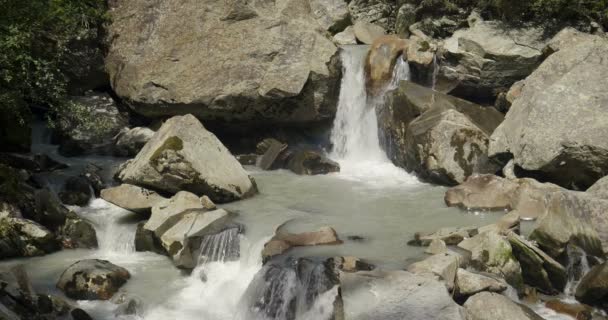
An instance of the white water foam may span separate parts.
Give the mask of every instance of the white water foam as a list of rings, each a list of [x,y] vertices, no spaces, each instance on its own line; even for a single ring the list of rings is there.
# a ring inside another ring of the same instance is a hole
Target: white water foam
[[[368,97],[365,87],[364,62],[369,46],[344,46],[341,50],[341,56],[343,68],[343,75],[337,111],[331,135],[333,150],[330,157],[339,163],[341,168],[339,176],[348,179],[362,181],[376,187],[395,187],[415,184],[419,181],[414,176],[395,166],[388,158],[380,145],[378,133],[378,121],[375,109],[383,105],[383,94],[376,98]],[[409,79],[409,66],[401,57],[396,64],[392,81],[384,91],[393,90],[401,80]]]

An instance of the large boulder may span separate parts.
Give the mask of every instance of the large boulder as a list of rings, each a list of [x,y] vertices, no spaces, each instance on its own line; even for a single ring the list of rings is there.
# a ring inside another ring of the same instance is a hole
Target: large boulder
[[[128,157],[132,157],[137,155],[137,154],[150,139],[151,139],[155,132],[151,129],[146,127],[135,127],[130,129],[124,128],[119,132],[115,138],[114,149],[114,154],[118,156]]]
[[[144,226],[145,229],[153,232],[159,237],[170,228],[186,214],[191,209],[204,209],[203,205],[198,196],[186,191],[181,191],[169,199],[165,199],[157,203],[152,207],[150,219],[146,223]]]
[[[144,188],[129,184],[123,184],[119,186],[101,190],[101,198],[115,205],[128,210],[139,213],[143,213],[150,212],[151,208],[162,202],[168,200],[155,192]]]
[[[58,232],[62,239],[62,246],[65,248],[89,248],[87,249],[97,248],[98,242],[95,229],[91,223],[83,219],[74,216],[66,219],[65,223]]]
[[[496,293],[485,292],[481,292],[469,298],[464,305],[467,316],[467,320],[494,320],[498,319],[521,320],[542,320],[543,318],[538,315],[528,307],[513,301],[507,297]]]
[[[350,25],[350,14],[347,3],[343,0],[309,0],[312,15],[323,29],[333,33],[340,32]]]
[[[317,231],[298,233],[296,234],[287,232],[277,229],[275,236],[265,244],[262,253],[263,260],[266,261],[273,257],[281,254],[293,247],[304,246],[329,245],[341,244],[342,242],[333,228],[326,226]]]
[[[575,293],[576,299],[582,302],[593,305],[598,305],[608,310],[608,261],[594,267],[582,278],[577,287]]]
[[[483,291],[501,293],[507,289],[507,284],[501,279],[494,276],[471,272],[461,268],[459,268],[456,273],[455,284],[455,296],[458,298],[465,298]]]
[[[592,185],[591,187],[587,189],[586,193],[594,197],[600,198],[603,199],[608,200],[608,176],[607,176],[603,178],[602,178]]]
[[[488,158],[487,151],[489,137],[502,120],[503,116],[493,108],[486,108],[467,101],[443,94],[407,81],[402,81],[397,89],[391,93],[385,106],[379,113],[379,120],[381,141],[391,160],[397,165],[417,173],[422,177],[438,183],[453,185],[463,181],[473,173],[494,173],[500,168]]]
[[[201,123],[192,115],[176,116],[166,121],[158,131],[133,160],[119,173],[119,177],[123,182],[173,193],[183,190],[190,191],[199,195],[207,195],[215,202],[227,202],[245,198],[254,194],[257,190],[255,184],[240,164],[217,138],[203,127]]]
[[[493,21],[479,21],[469,28],[456,31],[450,38],[445,41],[440,59],[440,68],[437,79],[437,87],[444,91],[459,96],[482,100],[495,97],[499,92],[508,90],[513,83],[530,75],[541,62],[544,57],[542,51],[544,44],[543,38],[544,30],[540,28],[507,28],[499,22]]]
[[[190,0],[177,3],[150,3],[146,0],[128,1],[112,1],[109,31],[110,46],[106,62],[113,90],[135,111],[146,116],[161,116],[191,113],[204,120],[237,121],[253,123],[301,123],[332,119],[335,110],[340,76],[336,47],[324,34],[325,28],[339,31],[340,21],[334,21],[345,14],[338,1],[316,1],[312,4],[302,0],[258,1]]]
[[[608,61],[601,58],[608,53],[608,40],[598,37],[593,38],[561,49],[546,59],[538,69],[526,79],[520,95],[513,103],[504,121],[492,134],[489,151],[491,155],[505,155],[512,156],[515,164],[525,170],[533,171],[547,180],[569,188],[585,189],[608,173],[608,130],[605,124],[608,119],[608,84],[604,81],[605,75],[608,71]]]
[[[94,93],[90,92],[83,96],[75,96],[70,99],[70,107],[62,110],[59,112],[57,124],[57,131],[60,141],[59,152],[65,156],[73,156],[92,153],[111,154],[112,147],[111,146],[113,137],[127,124],[127,119],[119,110],[115,101],[110,95],[103,93]]]
[[[420,319],[453,320],[465,319],[461,312],[461,308],[452,299],[443,283],[434,279],[417,275],[404,271],[392,271],[388,272],[378,271],[371,272],[341,273],[340,278],[345,304],[345,308],[354,319],[382,320],[387,319],[398,319],[411,320]]]
[[[19,218],[2,218],[0,221],[0,259],[19,257],[29,257],[42,255],[59,250],[59,245],[54,234],[44,227],[33,221]]]
[[[377,96],[383,93],[384,90],[393,77],[393,71],[398,60],[396,59],[406,58],[405,55],[408,49],[408,41],[400,38],[394,35],[387,35],[376,38],[373,42],[366,57],[365,63],[366,89],[367,93],[373,96]],[[357,30],[357,24],[354,29]]]
[[[68,297],[78,300],[109,300],[127,281],[130,277],[130,273],[125,269],[106,260],[89,259],[87,260],[81,260],[71,265],[63,272],[58,281],[56,286],[65,293]]]

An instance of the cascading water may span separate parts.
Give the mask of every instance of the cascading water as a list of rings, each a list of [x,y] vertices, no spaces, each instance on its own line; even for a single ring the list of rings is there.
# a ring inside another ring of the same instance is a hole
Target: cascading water
[[[336,116],[331,134],[333,149],[330,157],[340,163],[342,176],[350,177],[360,180],[376,182],[384,185],[388,182],[400,184],[413,182],[417,179],[391,163],[380,144],[378,127],[377,108],[381,108],[384,102],[383,93],[374,98],[367,95],[365,85],[364,62],[369,46],[342,46],[341,55],[343,70],[343,76]],[[391,82],[385,88],[384,92],[395,89],[400,81],[409,79],[409,65],[400,57],[396,63]]]
[[[201,242],[200,249],[200,254],[198,258],[197,265],[202,265],[214,262],[223,262],[237,260],[240,254],[239,251],[239,227],[229,228],[217,234],[204,236]]]

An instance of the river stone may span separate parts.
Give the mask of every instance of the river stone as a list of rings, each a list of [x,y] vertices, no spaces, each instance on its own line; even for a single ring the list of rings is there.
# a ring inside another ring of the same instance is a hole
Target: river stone
[[[513,232],[509,232],[507,237],[513,249],[513,254],[521,265],[524,282],[535,287],[548,294],[557,294],[563,291],[568,281],[568,273],[565,267],[529,242]]]
[[[127,123],[126,117],[120,113],[116,103],[110,95],[106,93],[94,93],[90,92],[83,96],[70,97],[70,101],[78,111],[60,113],[57,128],[60,139],[60,143],[59,152],[65,156],[73,156],[96,153],[105,154],[111,154],[111,142],[113,138]],[[87,118],[95,119],[93,125],[82,121],[80,114],[86,114]]]
[[[341,32],[335,34],[333,38],[333,42],[337,45],[356,45],[357,41],[355,35],[353,26],[349,26]]]
[[[167,200],[154,191],[149,190],[144,188],[129,184],[123,184],[119,186],[101,190],[101,198],[115,205],[130,211],[141,213],[149,212],[151,208]]]
[[[313,13],[315,7],[330,7],[340,2],[316,0],[314,6],[305,0],[254,1],[194,0],[166,3],[151,3],[146,0],[112,2],[108,39],[112,39],[106,61],[106,65],[114,92],[137,112],[149,117],[191,113],[204,120],[216,120],[232,124],[243,122],[254,124],[272,123],[276,124],[307,123],[332,119],[337,103],[340,74],[335,45],[325,36],[325,32]]]
[[[347,3],[343,0],[310,0],[309,2],[312,16],[314,17],[322,28],[332,33],[336,33],[345,29],[350,23],[350,15]]]
[[[19,257],[29,257],[42,255],[59,250],[59,245],[54,234],[40,224],[30,220],[19,218],[4,218],[0,220],[0,259]]]
[[[89,248],[87,249],[97,248],[98,242],[95,229],[91,223],[81,218],[68,218],[59,233],[62,238],[62,243],[64,248]]]
[[[151,188],[173,193],[183,190],[189,191],[199,195],[206,195],[216,202],[227,202],[249,197],[257,191],[255,184],[239,163],[219,140],[211,133],[192,115],[178,116],[168,119],[140,152],[120,173],[120,178],[123,182]]]
[[[464,181],[466,177],[474,173],[493,173],[499,170],[498,166],[488,159],[486,150],[489,137],[502,120],[504,115],[494,109],[485,107],[460,99],[440,93],[408,81],[402,81],[396,89],[387,95],[387,102],[378,115],[380,140],[389,157],[396,165],[418,173],[423,177],[439,183],[453,185]]]
[[[265,150],[262,154],[258,161],[258,165],[261,169],[266,170],[277,169],[283,166],[283,162],[284,158],[280,156],[282,155],[287,148],[289,146],[277,140],[272,138],[268,138],[259,143],[256,149],[259,151]]]
[[[599,37],[561,49],[547,58],[537,70],[526,79],[520,97],[515,100],[504,121],[491,136],[490,155],[512,154],[515,164],[525,170],[535,171],[547,180],[565,187],[585,190],[600,178],[608,174],[608,130],[605,124],[608,119],[608,84],[604,81],[605,75],[608,71],[608,61],[600,58],[608,54],[608,40]]]
[[[134,157],[152,137],[156,133],[152,129],[145,127],[135,127],[130,129],[126,128],[123,128],[114,139],[114,154],[118,156],[127,157]]]
[[[417,275],[404,271],[371,271],[373,272],[340,273],[340,279],[345,307],[348,312],[357,316],[357,319],[379,320],[392,319],[414,320],[423,319],[450,320],[465,319],[461,312],[461,307],[454,302],[442,282],[430,278]]]
[[[530,235],[530,239],[536,241],[541,249],[552,257],[557,258],[565,251],[568,244],[573,244],[581,248],[589,255],[603,258],[608,250],[608,218],[605,213],[608,209],[608,201],[592,197],[582,192],[565,191],[548,194],[546,201],[547,210],[538,221],[537,225]]]
[[[106,260],[88,259],[86,260],[81,260],[69,266],[62,274],[57,283],[57,287],[65,293],[68,297],[78,300],[109,300],[130,277],[129,272],[123,268],[113,264]]]
[[[383,94],[385,89],[393,78],[394,68],[397,63],[398,59],[406,58],[405,55],[408,49],[409,42],[394,35],[384,35],[375,39],[369,50],[365,60],[364,70],[365,70],[366,91],[368,95],[377,96]]]
[[[425,253],[431,254],[433,255],[445,253],[449,250],[446,244],[443,240],[439,239],[433,239],[425,251]]]
[[[167,255],[167,253],[160,242],[160,240],[156,236],[153,231],[148,230],[144,228],[145,222],[141,222],[137,224],[137,228],[135,234],[135,251],[148,251],[153,252],[164,255]]]
[[[34,191],[35,212],[32,214],[35,221],[52,230],[54,230],[64,224],[66,219],[70,212],[59,200],[56,194],[47,189],[39,189]]]
[[[469,298],[464,305],[467,316],[467,320],[494,320],[498,319],[521,320],[542,320],[543,318],[538,315],[528,307],[513,301],[507,297],[496,293],[486,292],[481,292]]]
[[[196,247],[194,244],[195,237],[199,239],[207,235],[216,234],[220,232],[224,229],[230,218],[229,213],[223,209],[219,209],[212,211],[208,211],[204,209],[190,209],[174,224],[159,237],[162,245],[177,267],[191,269],[195,267],[197,262]]]
[[[508,283],[518,289],[521,288],[523,283],[521,266],[514,256],[512,247],[509,242],[496,232],[489,231],[464,240],[457,246],[471,252],[471,266],[481,271],[489,272],[505,278]]]
[[[595,183],[588,189],[587,189],[586,193],[594,197],[600,198],[603,199],[608,200],[608,176],[607,176],[603,178],[602,178]]]
[[[601,306],[602,307],[608,309],[608,261],[594,267],[582,278],[577,287],[575,293],[576,299],[584,303]]]
[[[192,193],[185,191],[180,191],[171,198],[158,202],[152,209],[152,213],[149,219],[143,227],[147,230],[152,231],[159,237],[170,228],[186,214],[191,209],[205,209],[199,197]]]
[[[443,241],[447,245],[456,245],[465,239],[475,235],[476,231],[474,227],[445,227],[447,228],[442,228],[434,232],[427,233],[423,232],[415,232],[413,240],[408,243],[412,245],[429,246],[434,240],[439,240]]]
[[[355,35],[358,41],[364,44],[372,45],[377,39],[385,35],[386,31],[382,27],[372,23],[364,21],[356,21],[353,27]]]
[[[503,281],[494,278],[490,276],[471,272],[461,268],[459,268],[456,273],[455,284],[455,295],[460,298],[464,297],[468,297],[484,291],[500,293],[507,289],[507,284]]]
[[[540,28],[504,28],[498,21],[478,21],[471,28],[456,31],[449,39],[445,40],[438,78],[438,86],[446,88],[451,87],[450,93],[462,97],[471,97],[475,99],[493,98],[501,91],[507,91],[513,83],[530,75],[542,61],[543,57],[542,50],[544,46],[543,34],[544,30]]]
[[[357,257],[351,256],[334,257],[329,259],[327,263],[334,264],[335,269],[345,272],[353,272],[366,271],[370,271],[375,269],[374,265]]]
[[[102,176],[103,168],[89,162],[79,176],[86,179],[92,188],[95,196],[99,197],[101,190],[106,188],[108,185]]]
[[[454,284],[457,271],[459,267],[466,267],[466,261],[458,253],[451,252],[444,253],[433,255],[421,261],[414,263],[407,267],[407,271],[420,275],[428,274],[439,277],[440,280],[444,281],[447,288],[451,291],[454,289]]]
[[[291,152],[286,165],[288,169],[297,174],[304,175],[311,175],[326,174],[340,171],[340,167],[338,163],[330,159],[318,151],[309,149],[304,149],[302,150],[296,150]]]
[[[294,234],[278,230],[273,238],[265,244],[262,253],[263,260],[268,261],[271,257],[279,255],[283,253],[292,247],[301,246],[332,245],[343,243],[338,237],[337,232],[332,228],[328,226],[324,226],[317,231]]]

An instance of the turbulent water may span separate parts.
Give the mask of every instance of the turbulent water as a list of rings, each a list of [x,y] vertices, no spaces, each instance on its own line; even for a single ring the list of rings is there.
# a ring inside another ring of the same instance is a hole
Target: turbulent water
[[[430,231],[446,226],[479,226],[493,223],[501,213],[473,214],[446,207],[441,200],[446,188],[422,183],[404,171],[392,165],[380,147],[375,109],[382,101],[367,98],[364,87],[363,60],[368,47],[350,46],[342,51],[344,75],[332,140],[335,147],[330,156],[341,163],[341,172],[322,176],[299,176],[286,171],[262,171],[247,167],[259,186],[260,195],[222,206],[238,214],[236,222],[244,226],[244,234],[236,227],[203,239],[197,267],[188,275],[175,268],[167,257],[151,253],[134,251],[134,234],[141,217],[99,199],[93,199],[87,207],[73,209],[95,225],[99,242],[99,250],[66,250],[42,257],[5,261],[0,265],[25,264],[36,291],[62,295],[54,286],[62,271],[75,261],[88,258],[106,259],[129,270],[132,276],[121,291],[141,302],[135,315],[117,315],[120,307],[110,301],[79,302],[95,319],[150,320],[212,320],[245,319],[249,320],[282,319],[290,313],[297,315],[297,320],[320,320],[330,318],[338,289],[330,279],[325,279],[322,265],[300,257],[356,256],[367,260],[384,269],[403,269],[408,263],[424,258],[423,249],[405,245],[416,231]],[[275,227],[287,221],[285,228],[290,232],[311,231],[327,225],[334,227],[341,239],[345,240],[342,245],[309,247],[293,250],[291,260],[262,266],[261,253],[264,243],[273,235]],[[70,171],[43,176],[52,190],[58,190],[65,178],[77,173],[89,162],[99,164],[108,178],[123,159],[104,157],[63,158],[43,138],[47,135],[36,129],[34,151],[47,153],[71,166]],[[348,319],[357,318],[356,310],[367,313],[365,301],[345,296],[345,304],[358,306],[352,310],[345,310]],[[409,71],[405,62],[399,61],[391,87],[399,80],[407,79]],[[299,267],[292,265],[293,261],[299,261]]]

